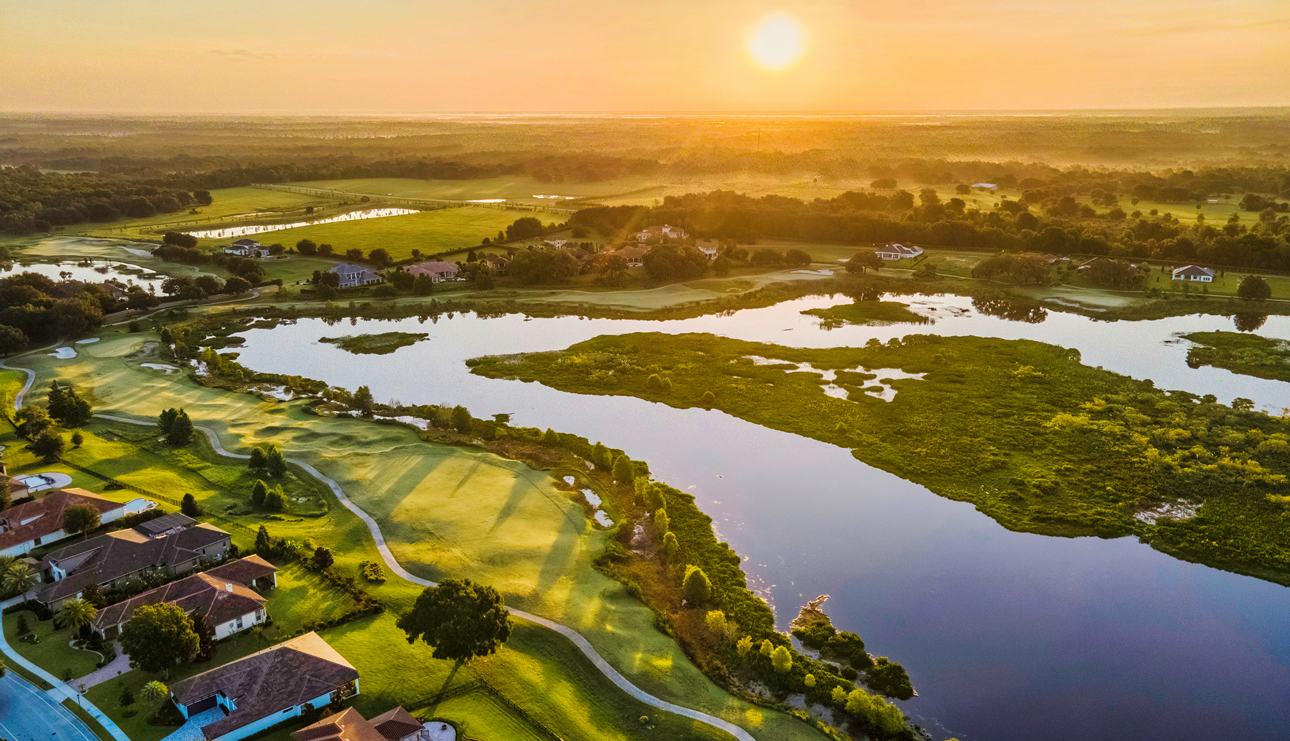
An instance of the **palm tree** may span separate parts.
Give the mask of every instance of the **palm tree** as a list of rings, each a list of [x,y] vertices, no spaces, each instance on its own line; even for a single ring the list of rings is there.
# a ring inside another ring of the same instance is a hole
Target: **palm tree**
[[[64,624],[72,625],[79,631],[91,625],[97,615],[97,610],[91,603],[79,598],[73,598],[65,603],[62,610],[62,617]]]
[[[139,696],[145,703],[155,704],[160,702],[169,697],[169,690],[165,684],[156,680],[147,683],[140,689]]]
[[[37,584],[39,580],[38,575],[30,569],[26,563],[13,559],[8,564],[3,566],[3,570],[0,574],[0,589],[6,596],[17,596],[25,593]]]

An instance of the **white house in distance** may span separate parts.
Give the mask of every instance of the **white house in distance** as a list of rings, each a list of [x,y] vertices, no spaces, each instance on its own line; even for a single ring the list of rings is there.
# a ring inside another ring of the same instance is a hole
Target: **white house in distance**
[[[562,249],[569,241],[565,238],[552,238],[550,239],[545,239],[544,244],[555,249]]]
[[[910,258],[915,258],[923,253],[923,249],[916,246],[906,246],[899,244],[888,244],[875,251],[878,257],[884,260],[893,261]]]
[[[719,252],[717,243],[709,241],[701,241],[696,244],[697,249],[711,261],[715,261],[719,257]]]
[[[457,280],[459,269],[457,264],[444,261],[425,261],[406,268],[406,271],[415,276],[428,275],[434,283]]]
[[[171,696],[182,716],[199,727],[205,741],[237,741],[312,711],[346,699],[359,693],[358,671],[314,631],[170,685]]]
[[[687,235],[683,228],[667,225],[661,226],[651,226],[644,229],[636,234],[638,241],[643,243],[653,239],[659,239],[664,237],[674,239],[684,239]]]
[[[378,271],[368,267],[346,263],[342,263],[333,267],[328,271],[339,275],[339,288],[349,288],[382,283],[383,279]]]
[[[225,254],[259,258],[267,256],[268,252],[267,248],[263,248],[259,242],[251,239],[244,238],[236,241],[229,247],[224,250]]]
[[[126,503],[114,502],[91,492],[80,489],[54,490],[42,498],[20,504],[0,512],[0,556],[22,556],[34,548],[55,543],[70,536],[62,529],[63,517],[68,508],[85,505],[93,506],[99,513],[101,523],[109,523],[125,515],[142,512],[155,505],[148,500],[136,499]]]
[[[1186,265],[1172,271],[1172,280],[1177,281],[1206,282],[1205,283],[1213,282],[1214,277],[1214,270],[1196,265]]]

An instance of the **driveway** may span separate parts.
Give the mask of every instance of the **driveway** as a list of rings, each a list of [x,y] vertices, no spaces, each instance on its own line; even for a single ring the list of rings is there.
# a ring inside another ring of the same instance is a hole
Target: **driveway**
[[[7,741],[99,741],[96,735],[78,718],[69,710],[56,702],[13,671],[9,671],[0,681],[0,735]]]

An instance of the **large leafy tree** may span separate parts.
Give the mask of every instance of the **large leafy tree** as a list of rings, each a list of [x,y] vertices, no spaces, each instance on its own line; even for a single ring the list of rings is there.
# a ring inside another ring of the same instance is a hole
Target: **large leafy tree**
[[[62,529],[69,534],[81,534],[85,535],[99,526],[101,521],[99,511],[91,505],[76,505],[65,510],[63,520]]]
[[[167,671],[172,667],[189,660],[199,652],[200,640],[192,621],[183,609],[173,604],[162,603],[138,607],[121,634],[120,641],[125,652],[129,655],[131,666],[151,673]]]
[[[418,597],[412,609],[398,620],[397,626],[405,632],[409,643],[414,643],[419,639],[433,647],[433,658],[462,662],[493,654],[509,637],[513,629],[513,623],[500,595],[493,587],[476,584],[470,580],[447,579],[437,587],[428,587]]]

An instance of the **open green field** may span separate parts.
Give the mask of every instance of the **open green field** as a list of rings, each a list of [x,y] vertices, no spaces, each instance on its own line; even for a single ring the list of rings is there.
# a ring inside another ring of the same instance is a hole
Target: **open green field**
[[[426,255],[478,245],[484,237],[496,238],[498,231],[524,216],[527,212],[485,207],[463,207],[434,210],[405,215],[307,226],[263,233],[254,237],[265,244],[278,243],[291,247],[304,238],[320,244],[332,244],[337,257],[352,249],[360,249],[365,255],[375,248],[385,248],[395,260],[409,259],[414,248]],[[201,239],[198,244],[208,247],[227,245],[231,239]]]
[[[19,640],[17,629],[18,614],[3,615],[3,628],[6,641],[23,656],[55,676],[64,679],[78,678],[94,671],[99,658],[96,653],[72,648],[69,644],[75,631],[69,627],[56,629],[53,620],[39,622],[33,613],[19,613],[25,616],[30,632],[41,640],[38,644],[32,644]]]
[[[131,218],[99,224],[78,224],[67,230],[66,234],[81,234],[117,238],[128,238],[146,235],[156,240],[164,230],[184,231],[200,228],[204,225],[231,220],[237,217],[264,219],[269,218],[304,217],[306,208],[313,205],[316,217],[329,209],[335,210],[335,200],[295,193],[247,187],[211,190],[213,202],[210,206],[196,206],[197,214],[190,214],[185,211],[144,218]]]
[[[309,415],[300,403],[264,402],[253,396],[205,388],[182,376],[141,368],[138,363],[157,360],[139,352],[149,335],[111,333],[70,360],[33,353],[10,361],[38,370],[37,390],[55,376],[73,382],[103,412],[148,418],[173,405],[185,408],[197,424],[215,428],[230,451],[273,440],[289,455],[306,460],[337,481],[387,529],[391,547],[408,568],[428,578],[461,575],[495,582],[511,603],[565,623],[582,632],[611,663],[646,691],[766,733],[766,738],[818,738],[817,732],[793,718],[745,704],[714,685],[688,660],[673,641],[655,629],[653,613],[617,583],[589,568],[605,535],[589,526],[579,505],[553,488],[550,475],[484,452],[425,443],[406,427]],[[522,626],[500,655],[457,672],[478,671],[490,684],[567,738],[716,738],[716,731],[647,708],[613,687],[585,658],[554,632]],[[428,648],[408,645],[388,614],[329,629],[323,635],[365,675],[359,708],[373,713],[397,703],[412,707],[450,682],[451,663],[430,660]],[[332,544],[339,569],[353,572],[362,560],[380,560],[363,524],[329,497],[327,514],[268,523],[274,535]],[[212,489],[220,463],[200,440],[189,452],[213,471],[202,477],[212,485],[193,493],[208,511],[220,514],[236,496]],[[372,590],[396,612],[420,590],[393,578]],[[122,714],[111,682],[90,694],[115,720]],[[178,458],[146,458],[173,482],[187,480]],[[136,741],[155,741],[162,733],[136,718],[123,718]],[[307,610],[271,608],[292,621]],[[655,718],[655,729],[642,733],[638,717]],[[259,514],[238,515],[248,526],[258,524]],[[238,531],[235,541],[247,548],[249,535]],[[299,589],[287,578],[286,590]]]

